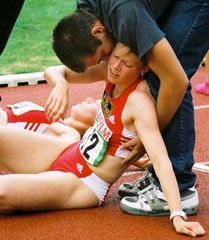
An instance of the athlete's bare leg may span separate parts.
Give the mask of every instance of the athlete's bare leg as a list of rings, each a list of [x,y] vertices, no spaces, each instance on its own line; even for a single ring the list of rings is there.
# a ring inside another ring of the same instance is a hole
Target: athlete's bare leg
[[[0,126],[0,163],[4,165],[7,169],[15,173],[38,173],[49,170],[51,164],[62,152],[70,144],[69,140],[68,142],[51,137],[29,131],[16,128],[12,128],[3,126]],[[75,142],[74,138],[71,143]]]
[[[57,171],[51,172],[43,172],[48,170],[51,164],[70,143],[29,131],[7,127],[0,127],[0,162],[10,170],[16,173],[32,173],[30,174],[11,174],[0,176],[0,211],[5,212],[13,210],[22,210],[26,211],[79,208],[93,207],[98,205],[98,200],[95,194],[82,182],[74,175],[71,173],[65,173]]]
[[[0,212],[5,213],[17,210],[29,211],[46,210],[70,209],[83,208],[96,207],[99,203],[97,198],[95,194],[81,181],[77,177],[71,173],[65,173],[57,171],[37,174],[11,174],[5,175],[0,177]]]

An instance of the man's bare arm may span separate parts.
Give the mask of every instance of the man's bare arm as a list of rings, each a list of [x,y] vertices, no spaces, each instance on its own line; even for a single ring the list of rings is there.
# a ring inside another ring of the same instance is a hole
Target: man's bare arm
[[[175,54],[167,40],[164,38],[157,43],[147,55],[148,64],[152,71],[157,74],[160,80],[160,87],[156,103],[157,112],[159,124],[161,131],[166,127],[173,117],[181,103],[186,91],[189,82],[187,77],[184,71]]]
[[[49,96],[45,104],[45,108],[47,115],[50,119],[57,120],[64,117],[64,115],[68,107],[69,101],[69,83],[89,83],[104,80],[106,80],[107,64],[102,62],[96,66],[90,67],[83,73],[77,73],[72,71],[68,68],[64,66],[53,66],[49,67],[45,70],[44,77],[49,85],[53,87],[52,91]]]

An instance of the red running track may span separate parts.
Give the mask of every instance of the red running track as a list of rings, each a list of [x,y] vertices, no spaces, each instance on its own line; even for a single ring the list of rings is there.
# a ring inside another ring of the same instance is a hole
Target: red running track
[[[134,180],[139,176],[136,168],[132,168],[112,186],[108,196],[107,201],[103,207],[81,210],[74,210],[47,212],[43,212],[32,214],[17,214],[9,216],[0,216],[0,240],[63,240],[67,239],[78,240],[132,240],[136,239],[153,240],[160,240],[164,239],[172,240],[183,239],[188,240],[188,237],[176,234],[168,217],[147,217],[129,215],[122,212],[119,208],[119,198],[117,195],[117,189],[120,184],[125,181]],[[209,153],[208,149],[209,141],[209,97],[193,93],[195,106],[198,108],[195,111],[195,119],[197,138],[195,153],[196,162],[202,167],[209,165]],[[37,103],[43,106],[47,97],[50,92],[50,88],[45,84],[34,86],[25,86],[9,88],[0,88],[0,94],[3,100],[0,105],[10,104],[25,100],[32,101]],[[209,189],[209,171],[194,169],[198,177],[198,188],[200,203],[200,207],[198,215],[188,218],[195,221],[197,220],[202,223],[207,233],[201,239],[209,239],[209,213],[208,209]],[[70,97],[71,104],[77,103],[89,96],[96,98],[100,97],[102,93],[104,85],[101,83],[97,83],[83,86],[81,85],[72,85]],[[200,68],[192,80],[193,84],[203,81],[207,77],[204,68]]]

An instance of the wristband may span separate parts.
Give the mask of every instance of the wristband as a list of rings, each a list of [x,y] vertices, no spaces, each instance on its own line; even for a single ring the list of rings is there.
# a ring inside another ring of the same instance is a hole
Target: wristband
[[[187,217],[185,212],[183,211],[173,211],[175,212],[171,212],[170,216],[170,220],[174,220],[172,219],[176,216],[180,216],[181,217],[185,220],[187,220]]]

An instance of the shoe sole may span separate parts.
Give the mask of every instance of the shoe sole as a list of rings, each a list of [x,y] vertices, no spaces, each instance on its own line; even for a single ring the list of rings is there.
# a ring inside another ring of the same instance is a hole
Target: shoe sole
[[[131,207],[126,205],[122,202],[120,204],[120,208],[123,209],[121,210],[130,214],[136,215],[149,216],[166,216],[170,215],[170,211],[169,210],[167,211],[152,211],[150,212],[137,209]],[[186,214],[187,215],[193,215],[197,214],[198,210],[198,206],[195,206],[191,208],[184,208],[183,210]]]

